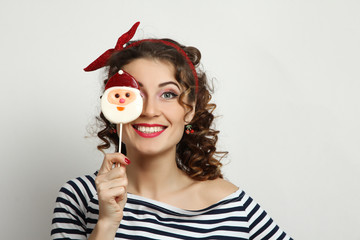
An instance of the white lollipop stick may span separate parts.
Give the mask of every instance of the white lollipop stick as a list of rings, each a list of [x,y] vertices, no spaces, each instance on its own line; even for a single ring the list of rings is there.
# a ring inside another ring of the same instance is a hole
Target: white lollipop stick
[[[121,147],[122,143],[121,145],[122,135],[122,125],[124,124],[120,123],[118,137],[119,135],[119,143],[118,152],[121,153]]]
[[[119,142],[118,152],[121,153],[121,147],[122,131],[122,123],[120,123],[118,132]],[[118,167],[122,166],[121,165],[120,163],[116,163],[116,165],[114,162],[113,167],[113,168]]]

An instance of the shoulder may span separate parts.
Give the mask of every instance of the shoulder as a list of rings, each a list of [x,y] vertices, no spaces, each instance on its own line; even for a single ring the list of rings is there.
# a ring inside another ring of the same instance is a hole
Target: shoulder
[[[198,195],[199,199],[201,199],[204,204],[205,205],[210,206],[220,201],[239,190],[237,186],[230,182],[226,180],[221,178],[216,178],[218,179],[202,181],[198,183],[196,188],[197,188]]]
[[[230,182],[226,180],[221,178],[216,178],[218,179],[204,181],[201,185],[201,188],[205,189],[211,193],[217,193],[217,195],[223,195],[224,197],[230,194],[231,194],[239,189],[237,186]]]
[[[70,198],[76,201],[76,200],[81,199],[89,199],[96,195],[95,180],[96,174],[86,175],[72,179],[66,182],[61,188],[59,193],[59,197],[67,198],[68,199]]]
[[[56,199],[51,228],[52,228],[51,233],[52,239],[66,239],[63,237],[67,236],[67,239],[80,239],[80,236],[86,236],[86,232],[88,207],[91,199],[96,195],[96,191],[94,183],[95,174],[87,175],[72,179],[65,183],[61,188]]]

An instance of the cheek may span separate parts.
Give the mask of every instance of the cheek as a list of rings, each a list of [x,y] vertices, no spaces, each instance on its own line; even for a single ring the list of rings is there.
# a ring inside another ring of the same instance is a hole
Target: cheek
[[[163,110],[166,117],[167,116],[171,122],[176,123],[180,123],[178,122],[184,123],[185,111],[183,107],[181,105],[177,104],[171,104],[163,106]]]
[[[179,139],[180,140],[184,132],[185,121],[184,119],[185,115],[185,111],[183,107],[179,106],[177,107],[172,107],[168,109],[167,114],[168,119],[171,123],[171,124],[174,129],[174,134],[176,134]]]
[[[112,104],[119,105],[119,99],[114,97],[114,95],[110,95],[110,93],[107,98],[108,102]]]

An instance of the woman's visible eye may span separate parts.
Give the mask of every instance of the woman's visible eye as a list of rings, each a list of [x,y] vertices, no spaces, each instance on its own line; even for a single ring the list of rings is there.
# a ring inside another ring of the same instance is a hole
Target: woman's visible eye
[[[165,99],[172,99],[177,97],[178,95],[172,92],[166,92],[162,93],[161,97]]]
[[[118,98],[121,96],[117,93],[116,95],[115,93],[115,97]]]

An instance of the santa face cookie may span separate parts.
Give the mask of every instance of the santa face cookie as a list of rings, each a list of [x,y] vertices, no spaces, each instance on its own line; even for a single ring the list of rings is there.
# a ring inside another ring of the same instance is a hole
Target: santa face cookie
[[[105,87],[105,91],[101,99],[101,108],[103,113],[107,120],[111,122],[116,124],[123,123],[127,123],[133,121],[139,117],[142,111],[143,106],[143,102],[137,81],[129,74],[121,70],[112,77],[111,77]]]

